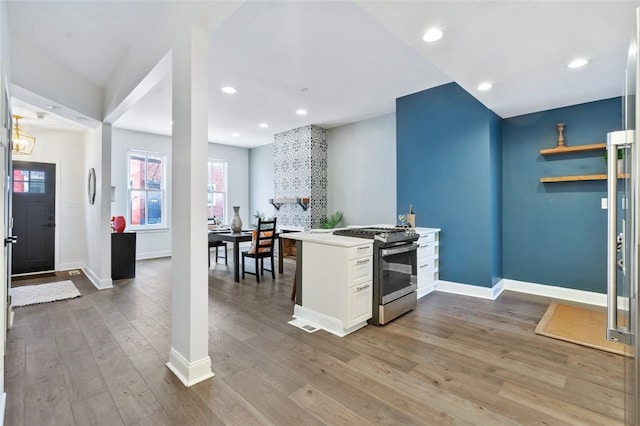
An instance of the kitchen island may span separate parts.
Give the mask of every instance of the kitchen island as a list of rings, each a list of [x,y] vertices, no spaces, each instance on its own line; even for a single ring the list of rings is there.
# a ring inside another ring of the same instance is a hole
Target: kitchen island
[[[313,230],[311,231],[282,234],[281,237],[296,240],[297,254],[296,276],[297,288],[293,317],[300,323],[315,328],[320,328],[342,337],[367,325],[367,320],[372,317],[373,244],[371,240],[333,235],[332,231]]]

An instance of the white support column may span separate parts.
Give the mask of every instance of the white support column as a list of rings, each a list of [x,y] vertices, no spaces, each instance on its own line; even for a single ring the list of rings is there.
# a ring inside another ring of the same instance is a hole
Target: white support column
[[[206,250],[207,244],[207,224],[206,201],[207,197],[208,111],[208,37],[205,31],[194,28],[177,33],[173,50],[173,102],[172,173],[172,321],[171,349],[167,366],[187,387],[213,376],[208,349],[208,280]]]

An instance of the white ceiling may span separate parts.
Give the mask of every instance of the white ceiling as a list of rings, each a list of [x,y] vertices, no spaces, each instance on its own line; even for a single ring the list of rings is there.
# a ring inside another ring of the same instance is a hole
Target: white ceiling
[[[100,89],[117,76],[119,65],[137,39],[170,28],[176,11],[167,5],[188,5],[192,15],[206,15],[208,22],[221,21],[210,33],[209,60],[209,141],[252,148],[273,141],[273,134],[308,124],[332,127],[395,111],[395,98],[454,81],[499,115],[506,117],[621,95],[627,50],[640,1],[417,1],[264,1],[236,2],[233,14],[223,2],[203,2],[35,1],[8,1],[11,40],[60,64]],[[168,135],[171,131],[171,79],[168,75],[114,123],[116,127]],[[446,32],[441,41],[429,45],[420,40],[424,31],[435,24]],[[565,65],[579,55],[592,61],[585,68],[570,70]],[[491,81],[495,86],[490,92],[479,92],[474,88],[482,81]],[[224,95],[219,88],[230,84],[239,90],[235,95]],[[294,114],[297,108],[306,108],[310,114],[302,118]],[[258,128],[260,122],[270,123],[267,129]],[[12,62],[20,61],[20,55],[12,54]],[[206,4],[206,13],[196,9]]]

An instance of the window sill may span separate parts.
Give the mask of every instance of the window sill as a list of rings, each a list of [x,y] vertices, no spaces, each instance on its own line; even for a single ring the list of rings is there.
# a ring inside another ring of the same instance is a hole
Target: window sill
[[[167,227],[149,228],[129,227],[125,229],[125,232],[130,231],[128,232],[147,233],[165,233],[171,230]]]

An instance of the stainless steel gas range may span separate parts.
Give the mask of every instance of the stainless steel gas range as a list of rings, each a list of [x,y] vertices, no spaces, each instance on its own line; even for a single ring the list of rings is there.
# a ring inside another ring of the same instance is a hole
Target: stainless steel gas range
[[[420,237],[413,228],[393,227],[368,227],[364,228],[347,228],[334,231],[334,235],[339,235],[370,239],[374,239],[373,268],[373,315],[369,322],[371,324],[382,325],[415,308],[417,304],[417,250],[418,246],[415,242]]]

